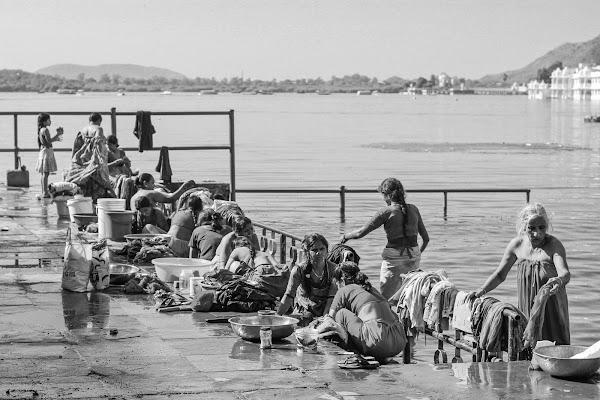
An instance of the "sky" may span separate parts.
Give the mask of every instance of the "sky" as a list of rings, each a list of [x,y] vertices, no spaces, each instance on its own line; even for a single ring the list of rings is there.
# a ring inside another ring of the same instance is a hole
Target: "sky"
[[[600,35],[600,0],[360,0],[239,0],[0,0],[0,69],[20,69],[31,72],[50,65],[65,63],[87,65],[112,64],[134,64],[166,68],[188,76],[219,79],[237,77],[268,80],[329,78],[357,74],[384,79],[394,76],[410,79],[444,72],[451,76],[477,79],[487,74],[519,69],[561,44],[588,41]]]

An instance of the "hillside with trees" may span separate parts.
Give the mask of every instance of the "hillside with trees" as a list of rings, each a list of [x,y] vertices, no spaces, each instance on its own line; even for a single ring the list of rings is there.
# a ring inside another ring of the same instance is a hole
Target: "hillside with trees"
[[[143,79],[150,79],[154,77],[160,77],[168,79],[186,79],[185,75],[168,69],[130,64],[105,64],[94,66],[89,66],[73,64],[57,64],[34,71],[36,74],[56,76],[68,79],[84,80],[86,78],[92,78],[98,81],[104,75],[112,76],[116,75],[122,78]]]
[[[576,67],[579,63],[596,64],[600,65],[600,36],[586,42],[574,43],[566,43],[552,50],[520,69],[516,70],[487,75],[479,79],[481,83],[488,86],[496,83],[509,85],[515,82],[522,83],[526,83],[534,79],[549,81],[549,74],[558,66]]]

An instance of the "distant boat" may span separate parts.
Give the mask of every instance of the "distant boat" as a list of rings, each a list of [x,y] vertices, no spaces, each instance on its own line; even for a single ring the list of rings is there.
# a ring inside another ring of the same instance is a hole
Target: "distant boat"
[[[125,96],[125,92],[121,91],[120,91],[115,95],[120,96]]]
[[[202,90],[197,94],[200,95],[217,95],[218,93],[219,92],[213,89],[205,89],[207,90]]]
[[[330,95],[331,93],[330,91],[324,90],[318,90],[317,89],[316,94],[321,95]]]
[[[246,95],[256,95],[259,93],[256,91],[243,91],[245,92],[241,92],[241,94]]]
[[[36,93],[40,94],[44,94],[46,92],[42,90],[41,90]]]
[[[271,91],[266,91],[260,90],[259,89],[258,94],[265,95],[273,95],[273,92]]]
[[[160,94],[165,95],[172,95],[172,92],[170,91],[164,91]]]
[[[81,96],[85,94],[84,90],[80,89],[76,91],[76,95],[79,96]]]
[[[58,89],[57,92],[57,94],[76,94],[77,92],[76,90],[72,89]]]
[[[359,90],[358,92],[357,90],[357,95],[370,95],[373,93],[369,90]]]

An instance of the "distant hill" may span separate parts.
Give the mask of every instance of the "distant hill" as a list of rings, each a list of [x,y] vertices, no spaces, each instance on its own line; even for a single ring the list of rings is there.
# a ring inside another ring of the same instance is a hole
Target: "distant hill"
[[[494,74],[487,75],[479,79],[480,82],[502,82],[505,73],[508,77],[506,82],[511,83],[515,82],[522,83],[526,83],[535,78],[539,69],[548,67],[552,64],[558,61],[562,62],[563,66],[575,67],[580,63],[595,63],[600,65],[600,36],[589,41],[578,43],[566,43],[552,50],[540,57],[521,69]]]
[[[94,66],[88,66],[72,64],[58,64],[39,69],[34,73],[55,76],[60,76],[69,79],[78,79],[79,74],[84,73],[86,78],[93,78],[97,80],[104,74],[108,74],[110,78],[114,75],[119,75],[123,78],[149,79],[155,77],[162,77],[168,79],[183,79],[187,77],[183,74],[166,69],[154,67],[149,67],[131,64],[105,64]]]

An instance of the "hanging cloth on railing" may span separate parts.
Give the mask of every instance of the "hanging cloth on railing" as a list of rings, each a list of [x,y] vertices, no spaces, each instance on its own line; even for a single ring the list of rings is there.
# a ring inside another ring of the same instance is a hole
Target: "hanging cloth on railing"
[[[161,173],[161,180],[165,183],[171,183],[172,170],[170,164],[168,147],[162,145],[160,152],[158,163],[155,169],[157,172]]]
[[[145,150],[149,150],[153,149],[153,134],[157,132],[151,122],[151,112],[147,111],[137,111],[135,124],[133,132],[135,136],[139,139],[139,152],[143,152]]]

